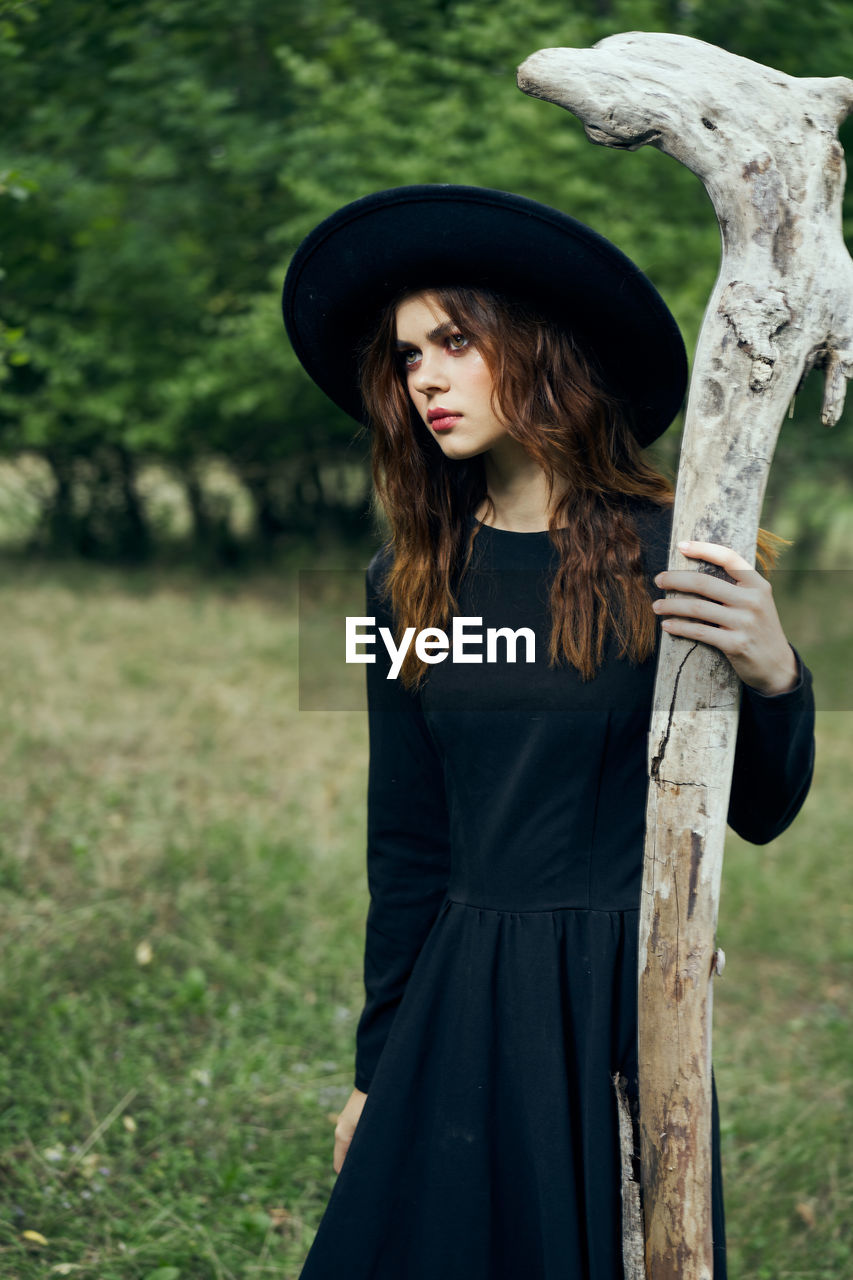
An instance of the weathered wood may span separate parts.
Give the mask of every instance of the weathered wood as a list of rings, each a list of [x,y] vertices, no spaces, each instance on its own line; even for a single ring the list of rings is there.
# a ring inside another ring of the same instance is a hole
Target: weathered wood
[[[731,546],[753,565],[761,506],[780,424],[800,382],[813,367],[826,368],[823,423],[833,426],[842,411],[847,380],[853,373],[853,266],[840,233],[845,164],[836,129],[853,107],[853,81],[844,77],[798,79],[691,38],[659,33],[628,33],[607,38],[589,50],[551,49],[532,54],[518,70],[522,91],[558,104],[579,117],[591,142],[631,150],[649,143],[676,158],[703,180],[718,216],[722,239],[721,269],[704,318],[693,366],[676,491],[669,569],[698,568],[676,550],[682,538]],[[646,1271],[649,1280],[707,1280],[712,1277],[710,1173],[711,1081],[711,987],[722,860],[741,686],[727,658],[714,647],[662,633],[649,742],[649,774],[639,967],[640,1127]]]
[[[626,1078],[616,1073],[612,1080],[616,1094],[620,1151],[623,1254],[623,1264],[624,1280],[643,1280],[645,1272],[644,1261],[642,1210],[640,1196],[640,1186],[635,1173],[635,1145],[634,1128],[628,1096]]]

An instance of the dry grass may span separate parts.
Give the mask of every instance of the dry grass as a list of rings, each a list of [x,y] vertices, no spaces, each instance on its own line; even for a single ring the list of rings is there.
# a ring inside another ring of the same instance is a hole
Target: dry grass
[[[360,953],[365,894],[362,845],[366,734],[361,712],[299,712],[295,567],[216,583],[173,569],[126,574],[85,567],[56,571],[32,565],[11,568],[1,584],[0,703],[4,732],[0,740],[0,928],[3,932],[0,1085],[5,1098],[0,1158],[0,1273],[12,1280],[67,1273],[88,1280],[143,1280],[172,1267],[160,1280],[296,1274],[331,1187],[331,1120],[351,1088],[353,1030],[361,996]],[[825,1280],[851,1274],[847,987],[850,953],[848,778],[853,712],[819,712],[818,775],[804,812],[792,829],[766,849],[729,839],[720,932],[730,963],[716,994],[716,1069],[721,1100],[732,1280]],[[798,610],[817,608],[808,598],[785,607],[790,629],[828,690],[847,677],[838,638],[806,646]],[[48,1245],[22,1239],[26,1229],[40,1231]]]

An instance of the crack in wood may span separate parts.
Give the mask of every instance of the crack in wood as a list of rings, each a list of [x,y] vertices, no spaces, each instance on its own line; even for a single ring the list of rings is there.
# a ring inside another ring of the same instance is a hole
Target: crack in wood
[[[682,661],[679,665],[674,679],[672,696],[668,713],[667,722],[660,744],[658,753],[651,761],[650,775],[656,782],[667,781],[660,778],[660,766],[664,757],[671,731],[680,676],[685,664],[690,656],[698,646],[698,642],[693,642]]]

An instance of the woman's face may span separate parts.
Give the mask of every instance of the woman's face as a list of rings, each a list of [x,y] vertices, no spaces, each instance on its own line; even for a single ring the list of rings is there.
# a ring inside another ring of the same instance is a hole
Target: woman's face
[[[428,291],[406,298],[396,310],[396,332],[398,357],[408,391],[417,411],[448,458],[462,460],[484,453],[508,437],[506,425],[496,414],[491,403],[493,380],[485,361],[467,335],[459,330]]]

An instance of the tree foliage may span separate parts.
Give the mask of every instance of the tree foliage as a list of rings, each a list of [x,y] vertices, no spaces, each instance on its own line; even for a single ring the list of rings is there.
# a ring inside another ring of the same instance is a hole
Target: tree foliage
[[[4,93],[0,99],[0,452],[35,451],[52,466],[56,491],[41,537],[88,553],[145,554],[150,539],[135,477],[143,462],[158,459],[184,479],[199,537],[209,538],[214,524],[198,479],[199,462],[212,454],[226,458],[253,496],[259,536],[266,540],[321,522],[346,528],[363,509],[366,475],[363,442],[305,377],[285,343],[279,309],[280,283],[298,240],[322,217],[365,192],[409,182],[464,182],[515,190],[566,209],[619,243],[655,279],[681,322],[690,346],[718,264],[718,230],[705,190],[684,168],[649,148],[628,155],[591,147],[576,119],[514,87],[517,63],[540,46],[587,45],[620,29],[671,30],[703,38],[797,75],[845,74],[853,66],[853,4],[818,0],[808,11],[781,0],[542,0],[531,10],[513,0],[23,0],[0,9]],[[808,395],[804,422],[785,429],[789,461],[778,472],[790,480],[848,469],[853,447],[841,423],[829,443],[815,429]],[[343,495],[340,470],[361,468],[365,483]]]

